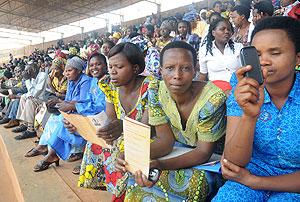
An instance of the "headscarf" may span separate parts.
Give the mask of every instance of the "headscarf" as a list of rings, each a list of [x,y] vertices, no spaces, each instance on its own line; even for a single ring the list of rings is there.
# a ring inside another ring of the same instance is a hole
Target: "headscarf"
[[[68,68],[73,68],[77,69],[81,71],[85,68],[85,62],[80,58],[76,56],[73,57],[67,61],[65,68],[67,69]]]
[[[120,32],[114,32],[114,35],[113,33],[112,38],[120,39],[122,36]]]
[[[207,12],[209,12],[205,9],[202,9],[199,14],[201,21],[206,21],[207,17]],[[205,20],[202,16],[203,13],[206,13],[206,18]]]
[[[69,50],[69,54],[74,56],[78,54],[78,51],[76,47],[70,47]]]
[[[191,22],[195,21],[197,19],[198,15],[197,11],[196,11],[194,3],[191,5],[190,4],[189,11],[186,13],[185,13],[182,19],[183,20]]]
[[[56,51],[55,54],[54,58],[59,57],[66,59],[67,59],[65,52],[64,54],[60,49]]]
[[[52,62],[52,66],[58,67],[59,68],[63,71],[64,71],[66,63],[67,62],[66,59],[65,59],[61,57],[56,57]]]
[[[147,39],[141,35],[137,35],[139,36],[133,37],[131,40],[130,38],[130,42],[135,44],[139,47],[142,52],[144,52],[148,50],[149,49],[147,48],[151,46],[151,42]]]
[[[87,58],[88,58],[95,53],[98,53],[96,52],[100,53],[100,46],[96,43],[92,44],[87,48]]]

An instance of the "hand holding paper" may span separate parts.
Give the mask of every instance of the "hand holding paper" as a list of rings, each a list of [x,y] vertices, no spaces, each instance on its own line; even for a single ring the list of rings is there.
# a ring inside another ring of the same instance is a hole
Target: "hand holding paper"
[[[64,118],[73,125],[77,128],[77,131],[83,138],[92,143],[94,143],[105,148],[111,148],[111,146],[107,144],[104,140],[96,136],[96,132],[98,128],[104,126],[107,120],[107,116],[104,111],[96,115],[88,116],[84,116],[77,114],[68,114],[64,112],[60,111]]]
[[[124,140],[125,158],[126,164],[125,166],[128,171],[134,174],[138,171],[141,171],[145,176],[149,176],[150,160],[150,136],[151,130],[149,126],[141,123],[130,118],[126,117],[123,121]]]

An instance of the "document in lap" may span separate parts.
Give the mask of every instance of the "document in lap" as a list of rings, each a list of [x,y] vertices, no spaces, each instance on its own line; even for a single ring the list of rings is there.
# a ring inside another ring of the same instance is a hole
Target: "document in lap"
[[[207,161],[209,162],[199,165],[192,167],[200,170],[204,170],[216,173],[221,173],[221,165],[220,163],[221,155],[216,154],[212,154],[211,158]],[[180,147],[175,147],[177,146],[173,147],[173,151],[169,154],[158,159],[163,160],[174,158],[184,154],[193,150],[192,148]]]
[[[108,145],[103,139],[96,136],[96,133],[97,129],[105,125],[108,119],[106,113],[102,112],[96,115],[84,116],[77,114],[70,114],[60,111],[63,117],[73,125],[76,127],[78,133],[86,140],[92,143],[96,144],[105,148],[111,148],[111,145]]]
[[[134,173],[139,170],[144,174],[144,175],[149,176],[150,159],[150,135],[151,131],[150,126],[141,123],[137,121],[127,117],[123,120],[124,142],[125,160],[127,163],[126,167],[129,172]]]

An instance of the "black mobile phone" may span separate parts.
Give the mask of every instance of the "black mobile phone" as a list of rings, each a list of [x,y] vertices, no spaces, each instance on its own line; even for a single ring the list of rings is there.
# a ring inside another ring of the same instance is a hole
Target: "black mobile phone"
[[[151,168],[149,171],[149,173],[148,180],[152,182],[154,182],[158,181],[158,180],[160,176],[161,171],[159,169],[155,168]]]
[[[260,63],[257,51],[255,47],[253,46],[249,46],[242,48],[240,52],[240,58],[242,66],[251,65],[252,67],[252,69],[250,71],[246,72],[245,76],[248,77],[255,79],[260,85],[263,84],[263,77]]]

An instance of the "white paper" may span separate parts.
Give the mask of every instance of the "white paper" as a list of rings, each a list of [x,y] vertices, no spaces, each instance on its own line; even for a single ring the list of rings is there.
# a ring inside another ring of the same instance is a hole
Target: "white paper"
[[[130,172],[134,174],[135,172],[140,170],[143,174],[147,176],[149,175],[150,161],[150,135],[151,131],[150,126],[141,123],[137,121],[127,117],[123,121],[124,140],[125,160],[127,162],[126,169]]]

